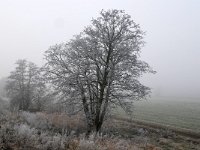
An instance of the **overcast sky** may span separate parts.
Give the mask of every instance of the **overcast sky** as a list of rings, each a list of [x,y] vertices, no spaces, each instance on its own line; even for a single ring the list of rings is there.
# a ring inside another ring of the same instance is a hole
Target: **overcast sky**
[[[34,62],[40,66],[44,63],[43,56],[44,52],[49,46],[69,40],[74,35],[79,33],[86,26],[90,24],[91,19],[97,17],[101,9],[123,9],[126,13],[130,14],[135,22],[140,24],[142,30],[146,31],[145,41],[147,45],[142,49],[141,58],[150,64],[158,73],[154,75],[144,75],[142,82],[153,88],[154,95],[159,95],[185,97],[200,97],[200,0],[98,0],[75,0],[71,1],[63,0],[0,0],[0,77],[8,76],[10,71],[14,69],[15,60],[24,58]]]

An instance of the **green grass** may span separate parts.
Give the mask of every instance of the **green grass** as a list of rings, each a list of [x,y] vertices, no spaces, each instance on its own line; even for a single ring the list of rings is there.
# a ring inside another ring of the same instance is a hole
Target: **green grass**
[[[147,100],[136,102],[135,102],[133,118],[137,119],[138,120],[156,123],[164,125],[169,125],[178,128],[183,128],[190,129],[196,131],[200,131],[200,99],[189,99],[183,98],[185,99],[175,98],[152,98]],[[117,112],[121,112],[121,116],[125,114],[120,111]]]

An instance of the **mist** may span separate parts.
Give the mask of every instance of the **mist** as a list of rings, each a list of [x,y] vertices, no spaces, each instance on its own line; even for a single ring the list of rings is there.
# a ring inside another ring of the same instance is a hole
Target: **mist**
[[[9,0],[1,2],[0,9],[0,38],[1,42],[0,47],[0,78],[8,76],[10,72],[14,69],[16,60],[25,58],[41,66],[45,63],[44,59],[44,53],[51,45],[68,41],[75,35],[83,30],[85,26],[89,25],[92,18],[95,18],[102,9],[121,9],[126,11],[136,23],[140,24],[142,30],[147,32],[144,40],[147,44],[142,48],[141,59],[149,63],[153,69],[158,72],[154,75],[144,75],[141,80],[146,85],[152,88],[152,96],[183,97],[191,97],[200,98],[200,62],[199,58],[200,54],[200,1],[194,0],[189,1],[185,0],[168,1],[160,0],[132,0],[116,1],[112,0],[108,1],[104,0],[98,1],[86,0],[88,1],[74,0],[75,1],[55,0],[18,0],[14,1]]]

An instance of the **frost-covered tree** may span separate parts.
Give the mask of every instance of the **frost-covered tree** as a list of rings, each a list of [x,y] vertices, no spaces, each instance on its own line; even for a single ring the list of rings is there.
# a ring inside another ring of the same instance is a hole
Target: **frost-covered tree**
[[[140,28],[140,26],[133,21],[130,16],[123,11],[119,10],[110,10],[106,11],[102,10],[99,17],[97,19],[93,19],[91,25],[85,28],[83,32],[67,43],[55,45],[49,48],[45,54],[47,62],[46,66],[48,79],[54,84],[67,104],[69,104],[71,108],[74,106],[74,110],[78,110],[78,108],[82,108],[84,110],[88,127],[88,134],[92,131],[98,132],[100,130],[106,114],[109,108],[117,106],[122,107],[125,111],[130,112],[133,101],[141,99],[148,95],[151,89],[141,84],[138,79],[143,73],[149,72],[153,73],[154,72],[146,62],[139,60],[140,50],[144,43],[143,38],[144,33]]]
[[[31,104],[38,100],[38,97],[40,97],[40,101],[44,93],[40,93],[45,90],[45,83],[41,75],[41,69],[35,65],[35,64],[24,59],[23,59],[16,61],[16,66],[15,70],[11,72],[7,82],[6,88],[8,97],[10,98],[10,101],[11,107],[17,108],[17,109],[26,111],[30,109]]]

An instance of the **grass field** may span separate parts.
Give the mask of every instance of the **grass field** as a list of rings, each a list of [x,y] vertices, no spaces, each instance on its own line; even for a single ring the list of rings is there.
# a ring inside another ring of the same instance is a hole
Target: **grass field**
[[[147,100],[135,102],[133,118],[137,120],[151,122],[160,124],[165,125],[169,125],[173,127],[190,129],[194,131],[200,131],[200,99],[172,98],[165,98],[161,97],[163,98],[152,98]]]

